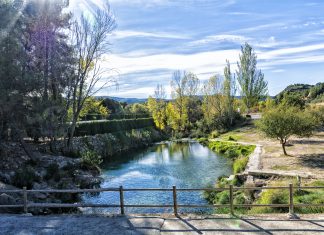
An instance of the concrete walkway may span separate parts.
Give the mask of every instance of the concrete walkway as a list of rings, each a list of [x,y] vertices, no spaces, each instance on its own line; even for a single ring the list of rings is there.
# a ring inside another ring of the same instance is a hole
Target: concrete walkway
[[[289,234],[324,234],[324,214],[301,216],[301,220],[288,220],[286,215],[283,214],[279,215],[268,215],[253,217],[231,217],[224,215],[203,216],[191,215],[187,215],[176,217],[168,215],[157,215],[151,216],[147,215],[107,216],[66,215],[54,216],[33,216],[11,215],[0,215],[0,234],[17,234],[21,235],[40,234],[67,234],[71,235],[94,234],[98,235],[101,234],[118,235],[127,234],[220,234],[280,234],[284,235]]]

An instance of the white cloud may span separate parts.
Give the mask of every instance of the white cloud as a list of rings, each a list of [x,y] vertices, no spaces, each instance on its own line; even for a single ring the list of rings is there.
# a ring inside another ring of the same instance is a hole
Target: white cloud
[[[174,33],[164,32],[146,32],[142,31],[124,30],[118,30],[114,32],[112,36],[116,39],[120,39],[132,37],[144,37],[159,38],[178,39],[186,39],[190,38],[188,36]]]
[[[260,54],[259,58],[262,59],[274,59],[275,57],[286,56],[294,54],[303,53],[307,52],[316,51],[324,49],[324,43],[319,44],[311,45],[306,46],[296,47],[273,50],[268,52],[262,52],[258,53]],[[308,57],[304,55],[305,59]]]
[[[121,74],[129,74],[142,71],[165,70],[189,70],[197,74],[202,74],[215,73],[222,70],[224,66],[227,59],[232,62],[238,61],[239,50],[220,50],[218,51],[204,52],[192,54],[160,54],[137,57],[129,57],[128,54],[111,55],[108,57],[110,62],[107,66],[118,69]]]
[[[113,5],[115,4],[130,5],[138,5],[144,7],[153,7],[159,5],[166,5],[171,3],[171,1],[169,0],[112,0],[108,1]]]
[[[196,45],[207,44],[217,42],[224,42],[224,41],[237,43],[241,44],[247,41],[251,40],[252,39],[244,36],[238,35],[225,34],[221,34],[219,35],[211,35],[199,40],[193,41],[188,44],[192,45]]]

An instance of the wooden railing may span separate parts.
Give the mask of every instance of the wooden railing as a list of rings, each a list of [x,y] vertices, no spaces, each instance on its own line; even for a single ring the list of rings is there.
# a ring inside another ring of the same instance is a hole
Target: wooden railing
[[[173,208],[174,215],[178,215],[178,208],[229,208],[231,214],[234,214],[234,209],[241,207],[284,207],[289,208],[289,213],[294,215],[294,207],[324,207],[324,204],[295,204],[293,200],[293,194],[294,190],[311,189],[324,189],[324,186],[298,186],[296,187],[291,184],[288,186],[266,187],[235,187],[231,185],[225,188],[186,188],[179,189],[174,186],[170,189],[163,188],[124,188],[121,186],[117,188],[80,189],[51,189],[27,190],[25,186],[22,190],[0,190],[0,193],[17,193],[22,194],[23,204],[15,205],[0,205],[0,208],[23,208],[24,212],[28,214],[28,208],[77,208],[86,207],[99,208],[97,207],[106,208],[120,208],[120,213],[125,215],[125,208]],[[78,193],[99,193],[102,192],[119,192],[119,204],[103,204],[81,203],[36,203],[28,202],[28,194],[35,193],[69,193],[73,194]],[[234,192],[241,190],[268,190],[274,189],[289,190],[289,202],[286,204],[234,204]],[[225,191],[229,190],[229,204],[203,204],[199,205],[193,204],[178,204],[177,197],[177,192],[204,191]],[[173,204],[156,205],[140,204],[124,204],[124,192],[128,192],[130,191],[153,191],[172,192],[173,198]]]

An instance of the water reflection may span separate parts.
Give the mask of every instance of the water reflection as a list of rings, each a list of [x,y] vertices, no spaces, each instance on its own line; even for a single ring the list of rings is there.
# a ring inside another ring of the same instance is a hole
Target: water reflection
[[[218,176],[231,173],[231,164],[226,158],[217,155],[213,152],[196,142],[179,143],[171,142],[158,144],[143,151],[137,151],[132,154],[124,154],[115,156],[105,163],[102,173],[104,181],[100,187],[118,187],[122,185],[126,188],[171,188],[174,184],[179,188],[190,188],[205,187],[214,183]],[[127,192],[125,195],[125,204],[172,204],[172,194],[164,192]],[[111,192],[105,192],[95,196],[88,195],[83,200],[94,203],[119,204],[119,195]],[[180,192],[178,195],[179,204],[205,204],[206,202],[202,197],[200,192]],[[166,212],[162,209],[135,209],[129,208],[128,212],[136,213],[149,212]],[[118,212],[118,207],[116,210],[112,209],[104,209],[104,211],[114,212]]]

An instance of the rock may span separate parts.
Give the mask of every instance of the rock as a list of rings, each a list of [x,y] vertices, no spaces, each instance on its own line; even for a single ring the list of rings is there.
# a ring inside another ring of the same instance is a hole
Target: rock
[[[19,203],[14,197],[4,193],[0,195],[0,205],[18,205]],[[21,212],[21,208],[0,208],[0,213],[17,213]]]
[[[102,182],[102,178],[101,177],[97,177],[90,174],[86,172],[82,172],[82,170],[77,176],[76,174],[75,179],[79,184],[81,189],[82,188],[92,188],[94,186],[98,185]]]
[[[226,179],[229,181],[231,181],[235,179],[235,175],[231,175]]]
[[[7,173],[0,172],[0,181],[4,182],[5,183],[10,183],[11,182],[11,178],[9,174]]]
[[[262,187],[266,185],[266,182],[262,180],[256,180],[254,184],[255,184],[256,187]]]

